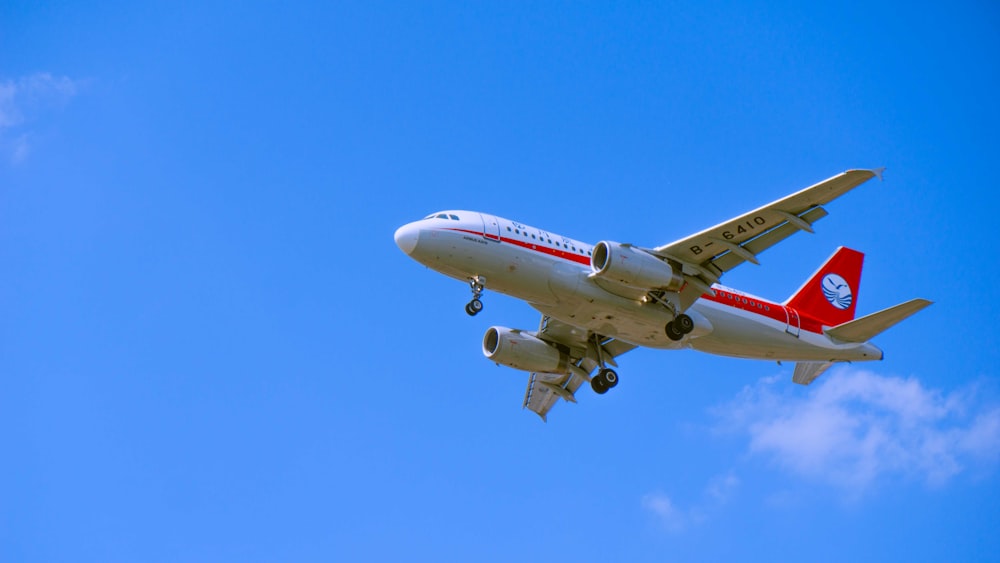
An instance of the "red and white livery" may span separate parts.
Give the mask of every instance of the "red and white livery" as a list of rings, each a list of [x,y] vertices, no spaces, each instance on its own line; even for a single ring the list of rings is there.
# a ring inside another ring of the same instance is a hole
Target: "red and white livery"
[[[609,241],[590,245],[514,221],[475,211],[442,211],[397,229],[395,243],[411,258],[450,277],[469,282],[473,295],[465,311],[472,316],[482,311],[481,293],[487,288],[522,299],[543,314],[536,332],[497,326],[489,328],[483,338],[483,352],[491,361],[530,373],[523,405],[545,419],[549,410],[561,398],[571,402],[584,381],[601,395],[618,384],[616,357],[638,346],[666,349],[688,348],[725,356],[795,362],[794,382],[808,385],[834,362],[882,360],[883,353],[868,340],[932,303],[920,298],[856,319],[855,315],[864,254],[840,247],[795,294],[781,304],[720,285],[722,274],[746,262],[758,263],[757,255],[798,231],[812,232],[812,225],[827,214],[823,206],[882,172],[873,170],[851,170],[671,244],[650,248]]]

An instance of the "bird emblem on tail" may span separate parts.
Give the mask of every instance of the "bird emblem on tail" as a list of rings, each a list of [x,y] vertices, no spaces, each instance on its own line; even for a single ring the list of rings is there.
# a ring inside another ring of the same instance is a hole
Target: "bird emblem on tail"
[[[844,310],[851,306],[853,299],[852,290],[844,278],[835,273],[830,273],[823,278],[822,285],[822,290],[827,301],[837,309]]]

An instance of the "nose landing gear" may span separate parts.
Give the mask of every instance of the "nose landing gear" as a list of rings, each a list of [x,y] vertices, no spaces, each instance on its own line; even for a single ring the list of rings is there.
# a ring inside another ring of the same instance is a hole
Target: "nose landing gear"
[[[475,298],[465,306],[465,310],[469,316],[474,316],[477,314],[483,309],[483,305],[480,299]]]
[[[485,278],[479,276],[475,276],[470,279],[470,286],[473,296],[472,300],[465,306],[465,310],[468,315],[474,316],[483,310],[483,304],[480,297],[485,289]]]

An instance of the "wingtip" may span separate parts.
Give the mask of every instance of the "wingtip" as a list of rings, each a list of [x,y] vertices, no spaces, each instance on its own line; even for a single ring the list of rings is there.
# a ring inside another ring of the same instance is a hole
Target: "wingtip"
[[[879,168],[873,169],[872,171],[877,178],[881,181],[883,181],[883,175],[886,168],[885,167],[881,167]]]

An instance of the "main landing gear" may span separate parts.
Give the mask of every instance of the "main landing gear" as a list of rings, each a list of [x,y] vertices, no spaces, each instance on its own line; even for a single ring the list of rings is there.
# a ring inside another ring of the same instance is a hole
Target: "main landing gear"
[[[595,346],[598,363],[601,368],[597,374],[591,378],[591,388],[598,394],[603,394],[618,385],[619,379],[617,373],[613,370],[606,367],[605,362],[603,357],[604,351],[601,345],[600,337],[595,334],[593,337],[593,343]]]
[[[682,340],[683,336],[691,332],[694,328],[694,323],[690,316],[683,314],[679,314],[672,321],[667,323],[665,327],[666,335],[673,341],[677,341]]]
[[[472,300],[465,306],[465,310],[469,316],[474,316],[483,310],[483,304],[481,300],[481,296],[485,288],[485,278],[479,276],[475,276],[470,279],[470,286],[473,296]]]
[[[591,378],[591,385],[593,390],[598,394],[603,394],[618,384],[619,379],[616,372],[609,368],[603,368],[596,375]]]

